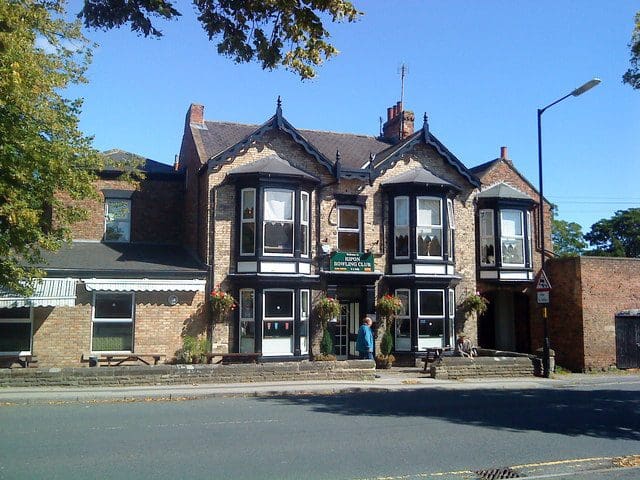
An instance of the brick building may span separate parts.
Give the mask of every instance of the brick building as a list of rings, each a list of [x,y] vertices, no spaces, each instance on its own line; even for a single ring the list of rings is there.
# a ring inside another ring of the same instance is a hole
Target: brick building
[[[284,117],[279,100],[275,114],[259,126],[205,120],[203,106],[193,104],[188,109],[179,158],[174,167],[147,160],[143,168],[147,177],[135,188],[120,178],[120,172],[108,169],[99,175],[100,200],[85,203],[91,217],[74,226],[74,243],[47,258],[47,276],[31,299],[6,295],[0,299],[0,328],[7,335],[0,352],[36,354],[41,365],[74,365],[93,353],[158,353],[172,359],[185,334],[211,335],[214,351],[256,352],[266,359],[304,359],[318,353],[319,327],[313,313],[314,302],[323,294],[339,299],[342,313],[330,325],[338,358],[355,357],[355,338],[361,317],[375,314],[375,300],[385,293],[397,294],[405,306],[394,322],[396,356],[416,357],[427,349],[453,347],[456,334],[462,331],[485,347],[529,351],[541,344],[532,287],[538,269],[539,241],[536,234],[537,192],[514,167],[503,148],[500,158],[470,169],[431,133],[426,115],[416,130],[414,114],[398,103],[389,109],[380,137],[297,129]],[[216,286],[236,297],[239,308],[211,327],[205,292]],[[463,298],[478,291],[490,299],[490,311],[479,320],[460,311]],[[126,152],[112,151],[109,156],[126,161]]]

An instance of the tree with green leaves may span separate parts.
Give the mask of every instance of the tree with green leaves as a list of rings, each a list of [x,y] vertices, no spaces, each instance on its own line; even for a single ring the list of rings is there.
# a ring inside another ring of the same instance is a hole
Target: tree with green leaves
[[[560,257],[577,256],[581,255],[587,246],[582,232],[582,228],[578,223],[554,219],[552,223],[552,232],[553,250],[555,255]]]
[[[0,288],[26,294],[30,291],[29,279],[43,275],[42,271],[34,267],[41,259],[41,250],[56,250],[69,236],[69,224],[82,217],[82,210],[69,202],[96,194],[92,185],[93,173],[100,167],[100,157],[91,147],[91,139],[83,135],[78,128],[81,100],[70,100],[61,95],[67,85],[85,82],[83,75],[90,59],[90,45],[82,35],[80,22],[69,23],[63,19],[64,3],[60,1],[0,0]]]
[[[611,219],[603,219],[592,225],[591,231],[585,234],[585,238],[595,249],[585,253],[591,255],[614,256],[623,257],[640,258],[640,208],[633,208],[622,211],[617,211]]]
[[[640,12],[637,12],[635,18],[635,25],[629,45],[631,52],[630,67],[623,76],[623,82],[628,84],[635,89],[640,89]]]
[[[192,0],[200,22],[209,39],[218,39],[217,47],[218,53],[231,58],[238,63],[258,61],[264,69],[273,69],[282,66],[296,73],[303,79],[315,77],[315,68],[339,52],[329,41],[330,34],[325,27],[326,22],[355,22],[361,14],[348,0]],[[158,20],[172,20],[182,15],[175,7],[176,2],[169,0],[150,1],[146,0],[85,0],[83,8],[79,15],[83,18],[85,26],[106,29],[129,25],[131,30],[145,36],[161,37],[162,33],[154,22]]]

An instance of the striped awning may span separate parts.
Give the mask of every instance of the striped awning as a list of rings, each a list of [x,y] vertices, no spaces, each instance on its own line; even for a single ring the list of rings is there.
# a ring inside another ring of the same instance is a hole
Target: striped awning
[[[26,297],[17,295],[13,293],[4,291],[0,291],[0,308],[42,307],[51,306],[75,306],[76,294],[76,279],[70,278],[43,278],[35,281],[33,295]]]
[[[206,280],[199,279],[185,280],[147,279],[93,279],[81,279],[88,291],[114,291],[118,292],[143,291],[205,291]]]

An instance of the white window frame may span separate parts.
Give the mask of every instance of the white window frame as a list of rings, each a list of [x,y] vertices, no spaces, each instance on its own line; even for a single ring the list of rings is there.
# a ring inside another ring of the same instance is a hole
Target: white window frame
[[[337,208],[338,217],[337,228],[337,245],[338,251],[343,251],[340,247],[340,233],[358,233],[358,248],[357,253],[362,251],[363,238],[362,237],[362,208],[358,206],[346,205],[339,205]],[[358,217],[358,228],[350,228],[340,227],[340,215],[342,210],[353,210],[357,211]]]
[[[527,256],[525,251],[525,263],[527,263],[527,257],[529,261],[527,265],[532,266],[533,264],[533,253],[532,230],[532,216],[530,211],[526,211],[527,225],[527,240],[529,252]]]
[[[255,299],[256,297],[254,289],[246,288],[248,289],[239,289],[239,328],[240,326],[239,335],[239,351],[242,353],[253,353],[255,350]],[[253,339],[253,343],[250,350],[246,348],[243,348],[242,335],[242,327],[243,323],[253,323],[253,328],[254,334]],[[252,296],[252,309],[250,317],[243,317],[244,311],[244,299],[243,292],[250,292]]]
[[[411,351],[411,331],[413,326],[411,324],[411,290],[407,288],[401,288],[399,289],[395,289],[395,295],[399,297],[402,294],[406,294],[407,302],[407,312],[401,312],[395,316],[394,326],[395,325],[394,331],[395,349],[398,351]],[[409,321],[409,336],[399,336],[399,321]]]
[[[29,308],[29,313],[28,317],[20,317],[6,318],[0,319],[0,323],[5,324],[23,324],[27,323],[30,325],[29,334],[29,351],[0,351],[0,354],[21,355],[31,355],[33,344],[33,307],[18,307],[21,308]]]
[[[500,244],[501,249],[502,265],[509,267],[524,267],[526,260],[525,242],[524,233],[524,218],[523,211],[514,209],[501,209],[499,212],[499,216],[501,229]],[[504,240],[520,242],[522,254],[522,263],[508,263],[504,261],[504,253],[503,244]],[[504,235],[503,222],[503,215],[507,212],[513,212],[518,214],[520,223],[520,234],[514,233],[513,237]]]
[[[295,191],[290,189],[282,188],[265,188],[262,195],[263,218],[262,227],[263,231],[262,252],[264,256],[269,256],[292,257],[294,253],[295,237],[294,219],[295,215]],[[291,252],[275,253],[266,253],[265,243],[266,235],[265,236],[266,224],[269,222],[287,223],[291,225],[292,236],[291,241]],[[266,219],[266,211],[267,193],[269,192],[281,192],[289,194],[291,201],[291,219]]]
[[[295,290],[283,288],[273,288],[263,290],[262,295],[262,323],[263,354],[267,356],[272,355],[294,355],[293,349],[294,339],[296,334],[295,327]],[[271,292],[289,292],[291,295],[292,308],[290,317],[266,317],[266,295]],[[283,337],[265,337],[267,329],[265,324],[270,323],[285,322],[291,322],[291,335]]]
[[[409,239],[410,231],[410,198],[407,196],[399,196],[394,198],[394,258],[399,259],[405,259],[410,257],[410,243]],[[407,255],[399,256],[397,253],[397,235],[403,231],[407,238]],[[399,205],[400,201],[404,201],[406,206],[406,224],[402,225],[398,223],[398,212],[401,208]]]
[[[241,190],[241,208],[240,212],[241,222],[241,229],[239,238],[240,244],[240,256],[251,256],[255,255],[256,241],[256,190],[255,188],[246,188]],[[247,252],[243,251],[243,233],[245,224],[253,224],[253,249],[251,252]],[[252,193],[253,199],[253,217],[249,219],[244,219],[245,201],[245,193]]]
[[[129,243],[131,235],[131,226],[132,204],[131,199],[123,198],[112,198],[106,197],[104,204],[104,218],[105,218],[103,235],[106,242],[121,243]],[[116,222],[115,220],[109,220],[109,202],[123,202],[127,204],[128,208],[128,215],[125,219],[116,220],[118,224],[122,224],[126,226],[125,230],[121,239],[114,240],[114,239],[106,239],[107,231],[107,227],[110,222]]]
[[[443,213],[442,198],[438,197],[420,196],[416,198],[415,208],[416,206],[416,256],[420,259],[443,259]],[[419,255],[418,242],[420,228],[427,228],[433,231],[440,231],[440,255]],[[419,206],[421,200],[434,201],[438,201],[440,222],[439,224],[428,224],[420,225],[420,210]]]
[[[495,240],[494,209],[481,209],[479,212],[479,222],[480,244],[480,266],[496,266],[496,249]],[[482,250],[484,247],[490,245],[493,247],[493,262],[484,262],[484,256]],[[489,216],[491,223],[491,227],[489,232],[486,231],[484,222],[483,221],[483,214]]]
[[[133,353],[135,346],[135,305],[136,307],[135,298],[135,292],[97,292],[93,292],[92,310],[91,333],[91,352],[110,353]],[[131,323],[132,350],[111,351],[103,350],[93,350],[94,323]],[[129,318],[96,318],[96,298],[103,295],[131,295],[131,313]]]
[[[309,329],[310,307],[311,306],[310,299],[310,290],[306,289],[299,290],[300,300],[300,319],[301,327],[300,346],[301,354],[308,354]],[[307,334],[303,336],[302,334],[305,330],[305,325]],[[305,304],[306,306],[306,314],[305,311]]]
[[[300,193],[300,226],[301,230],[306,230],[306,235],[301,235],[303,242],[301,242],[301,256],[307,258],[309,257],[310,247],[310,196],[308,192],[302,191]]]
[[[449,310],[449,333],[448,331],[449,337],[450,345],[454,345],[455,339],[455,314],[456,310],[455,295],[455,291],[453,288],[449,288],[448,292]]]
[[[445,301],[447,301],[444,289],[417,289],[418,315],[418,338],[419,350],[422,344],[427,347],[436,347],[440,348],[444,347],[445,337],[448,333],[445,329]],[[421,292],[438,292],[441,296],[441,302],[442,310],[440,315],[421,315]],[[442,337],[437,337],[420,334],[420,320],[439,320],[441,323]]]

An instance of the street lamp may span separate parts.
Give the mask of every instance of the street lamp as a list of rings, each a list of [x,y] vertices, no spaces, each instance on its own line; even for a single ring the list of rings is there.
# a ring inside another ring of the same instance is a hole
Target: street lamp
[[[598,85],[602,80],[594,78],[571,92],[546,106],[537,110],[538,154],[539,182],[539,203],[541,250],[541,271],[544,272],[545,262],[545,247],[544,224],[543,183],[542,141],[541,118],[543,113],[549,108],[566,99],[571,96],[578,96]],[[544,377],[549,378],[550,372],[550,345],[548,327],[547,308],[543,305],[542,312],[544,329],[543,358],[543,373]]]

